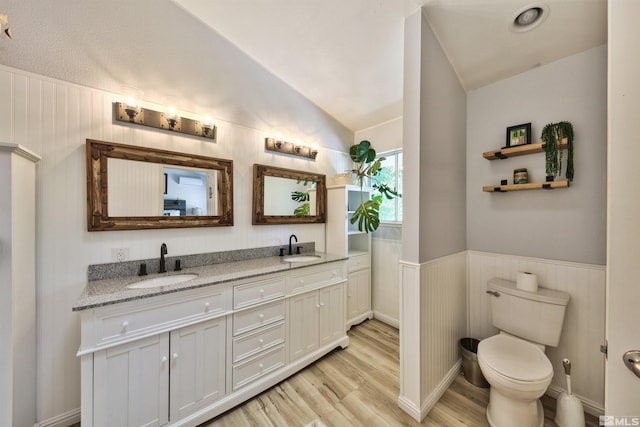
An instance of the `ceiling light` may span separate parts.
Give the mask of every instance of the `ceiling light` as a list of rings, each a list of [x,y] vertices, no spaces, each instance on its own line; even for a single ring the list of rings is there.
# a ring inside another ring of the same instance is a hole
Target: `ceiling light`
[[[510,25],[510,29],[515,32],[524,32],[529,31],[537,27],[545,21],[549,13],[549,9],[547,5],[543,4],[535,4],[533,5],[529,5],[519,10],[515,15]]]

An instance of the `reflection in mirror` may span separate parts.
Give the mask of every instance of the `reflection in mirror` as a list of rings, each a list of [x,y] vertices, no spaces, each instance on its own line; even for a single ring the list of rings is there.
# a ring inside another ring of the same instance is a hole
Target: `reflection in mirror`
[[[304,181],[278,177],[269,176],[265,176],[264,185],[265,192],[264,209],[265,215],[276,215],[287,216],[291,215],[300,216],[307,216],[316,215],[316,192],[315,188],[317,183],[312,181]]]
[[[233,225],[232,161],[208,157],[91,140],[87,140],[88,218],[88,231],[158,228],[216,226]]]
[[[308,223],[325,223],[326,197],[326,187],[324,175],[262,165],[254,164],[253,210],[253,224],[285,224]]]

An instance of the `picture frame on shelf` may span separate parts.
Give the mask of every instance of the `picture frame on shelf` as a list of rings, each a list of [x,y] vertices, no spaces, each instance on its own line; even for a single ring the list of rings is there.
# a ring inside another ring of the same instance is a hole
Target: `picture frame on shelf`
[[[506,132],[506,146],[502,148],[507,148],[531,144],[531,123],[527,123],[518,125],[507,127]]]

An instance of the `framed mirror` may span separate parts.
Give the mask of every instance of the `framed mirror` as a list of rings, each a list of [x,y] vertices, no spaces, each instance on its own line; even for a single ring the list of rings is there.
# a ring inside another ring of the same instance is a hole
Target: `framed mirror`
[[[233,161],[197,155],[86,139],[87,181],[87,215],[88,231],[130,230],[145,229],[233,226]]]
[[[326,219],[326,182],[325,175],[281,168],[264,165],[254,164],[253,171],[254,184],[253,189],[253,225],[276,224],[324,223]]]

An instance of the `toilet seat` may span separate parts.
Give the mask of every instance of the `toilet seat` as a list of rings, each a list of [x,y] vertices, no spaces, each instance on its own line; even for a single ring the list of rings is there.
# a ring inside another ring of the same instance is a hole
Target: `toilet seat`
[[[548,383],[553,375],[553,368],[549,360],[541,349],[534,344],[512,336],[501,334],[481,340],[478,349],[478,358],[482,368],[491,370],[493,374],[515,383],[532,385],[536,383]]]

